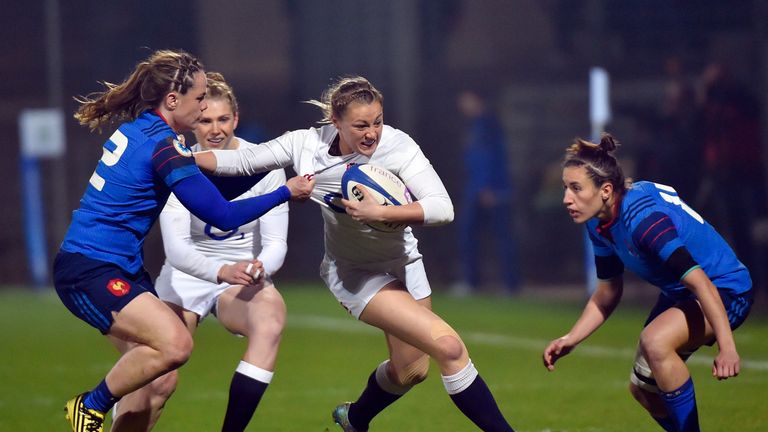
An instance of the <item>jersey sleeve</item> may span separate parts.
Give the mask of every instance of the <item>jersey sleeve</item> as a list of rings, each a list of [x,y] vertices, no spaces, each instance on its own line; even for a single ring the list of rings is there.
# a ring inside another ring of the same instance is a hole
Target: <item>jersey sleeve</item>
[[[454,210],[452,202],[448,193],[440,178],[432,166],[428,165],[424,170],[412,176],[405,182],[406,186],[409,190],[417,199],[422,208],[424,215],[424,225],[439,225],[448,223],[452,221],[454,217]]]
[[[213,150],[217,163],[215,174],[225,176],[250,175],[279,168],[284,168],[293,165],[294,155],[300,152],[301,146],[308,131],[300,130],[286,133],[279,137],[262,144],[250,146],[236,150]]]
[[[623,274],[624,270],[624,264],[611,246],[601,239],[598,234],[594,231],[594,227],[587,225],[585,228],[593,249],[597,278],[601,280],[609,280]]]
[[[657,209],[654,209],[639,220],[631,230],[633,243],[637,246],[640,251],[653,256],[657,256],[660,260],[664,262],[668,261],[673,252],[680,247],[685,246],[679,236],[675,225],[670,215]]]
[[[190,230],[191,214],[172,193],[160,215],[159,219],[165,255],[169,263],[175,268],[194,277],[214,283],[218,283],[218,272],[224,262],[205,256],[197,250],[192,239]]]
[[[260,218],[258,226],[259,236],[254,236],[254,238],[260,238],[260,250],[256,258],[263,263],[265,271],[268,275],[272,275],[278,271],[283,265],[288,248],[287,243],[289,220],[289,208],[287,203],[283,203],[268,212]],[[285,184],[286,178],[284,170],[274,170],[259,184],[261,193],[272,191],[280,187]]]
[[[152,154],[152,162],[153,168],[158,176],[162,179],[167,186],[171,188],[182,179],[195,175],[201,172],[195,163],[191,150],[173,137],[169,136],[157,143]]]
[[[652,256],[658,257],[664,264],[667,269],[680,280],[686,276],[691,270],[699,266],[693,258],[679,235],[676,227],[670,215],[658,210],[654,210],[641,219],[634,228],[632,232],[633,241],[640,251]]]
[[[223,230],[230,230],[260,217],[272,208],[289,200],[291,196],[290,191],[287,186],[282,186],[272,192],[258,196],[240,200],[230,201],[225,200],[214,186],[201,172],[196,175],[185,178],[178,182],[173,189],[180,202],[193,214],[203,221]]]
[[[396,173],[403,181],[411,193],[418,201],[424,212],[424,225],[440,225],[452,222],[454,217],[454,210],[452,201],[442,181],[432,165],[415,141],[406,134],[399,131],[396,139],[401,140],[397,145],[398,169]]]

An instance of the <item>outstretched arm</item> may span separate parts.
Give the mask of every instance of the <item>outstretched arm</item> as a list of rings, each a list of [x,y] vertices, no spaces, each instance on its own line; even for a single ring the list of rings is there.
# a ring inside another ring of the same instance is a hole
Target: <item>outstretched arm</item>
[[[195,162],[201,170],[220,176],[234,176],[251,175],[280,168],[284,168],[293,165],[293,155],[306,139],[307,131],[293,131],[262,144],[246,147],[235,150],[211,150],[194,153]]]
[[[274,207],[291,199],[298,200],[307,200],[315,183],[300,176],[293,177],[283,186],[270,193],[255,197],[230,202],[226,200],[208,179],[203,174],[199,173],[176,182],[173,190],[180,202],[196,216],[205,222],[215,226],[222,230],[230,230],[258,218]]]
[[[545,349],[543,355],[544,366],[550,371],[554,370],[555,361],[568,354],[580,343],[584,340],[603,324],[612,313],[621,300],[623,289],[623,276],[618,276],[608,280],[600,280],[594,293],[589,300],[580,317],[568,333],[561,337],[552,341]]]

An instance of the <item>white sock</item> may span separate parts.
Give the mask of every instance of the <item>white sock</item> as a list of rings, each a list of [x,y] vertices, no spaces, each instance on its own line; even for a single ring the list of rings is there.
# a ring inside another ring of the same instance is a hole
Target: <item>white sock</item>
[[[449,395],[453,395],[462,392],[472,384],[478,375],[478,372],[470,359],[467,364],[462,370],[455,374],[447,376],[441,376],[444,385]]]
[[[236,369],[236,372],[244,375],[249,377],[253,379],[264,383],[269,384],[273,378],[274,372],[268,371],[251,364],[241,360]]]

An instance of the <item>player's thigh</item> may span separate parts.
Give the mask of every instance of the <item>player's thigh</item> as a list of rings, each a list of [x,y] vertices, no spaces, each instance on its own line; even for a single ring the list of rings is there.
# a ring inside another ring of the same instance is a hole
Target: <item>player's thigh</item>
[[[390,359],[390,360],[395,368],[401,369],[413,363],[426,355],[424,351],[402,340],[391,334],[385,333]],[[416,302],[428,309],[431,310],[431,298],[425,298]]]
[[[160,349],[167,344],[172,344],[181,339],[187,338],[190,333],[180,318],[162,301],[150,293],[143,293],[135,298],[119,312],[114,313],[114,322],[108,334],[112,336],[130,342],[134,342]]]
[[[360,316],[361,320],[382,330],[386,333],[426,353],[433,353],[437,346],[437,341],[440,337],[452,334],[459,338],[442,319],[432,311],[415,300],[399,281],[393,281],[378,292],[370,301]]]
[[[248,336],[254,332],[261,330],[280,333],[285,322],[286,308],[284,301],[280,293],[270,281],[254,286],[233,286],[222,292],[218,297],[216,309],[216,315],[219,321],[232,333]]]
[[[641,343],[646,347],[650,345],[677,350],[694,350],[704,344],[714,336],[713,330],[705,318],[699,303],[695,299],[691,298],[677,303],[657,316],[646,326],[641,335]]]
[[[165,302],[183,321],[190,334],[194,335],[199,321],[199,316],[192,312],[185,310],[179,306],[169,302]],[[123,354],[132,348],[140,344],[124,339],[123,339],[111,334],[106,335],[110,341],[121,354]]]

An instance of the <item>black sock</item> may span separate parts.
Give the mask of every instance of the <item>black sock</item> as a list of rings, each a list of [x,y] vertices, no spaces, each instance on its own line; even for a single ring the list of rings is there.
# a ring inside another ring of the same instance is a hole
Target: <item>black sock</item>
[[[450,396],[456,406],[472,421],[483,431],[488,432],[514,432],[511,427],[504,418],[498,407],[494,398],[486,384],[478,374],[473,382],[464,390]]]
[[[375,416],[402,396],[397,394],[390,393],[382,389],[376,379],[376,369],[370,376],[366,387],[356,402],[353,403],[350,407],[348,415],[350,422],[358,432],[364,432],[368,430],[369,423]]]
[[[224,421],[222,432],[242,432],[246,427],[253,415],[263,395],[267,388],[268,384],[249,377],[236,371],[232,379],[229,392],[229,399]]]

